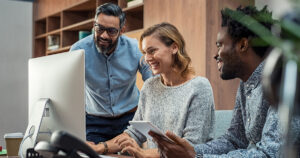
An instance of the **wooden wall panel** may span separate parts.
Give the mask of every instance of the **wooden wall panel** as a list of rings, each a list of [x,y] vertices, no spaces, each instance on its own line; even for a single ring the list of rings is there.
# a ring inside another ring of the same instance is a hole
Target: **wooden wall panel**
[[[162,22],[169,22],[175,25],[179,30],[185,39],[186,44],[188,53],[192,59],[192,64],[196,69],[197,75],[205,76],[206,71],[205,67],[206,63],[205,52],[205,36],[204,34],[206,29],[205,22],[205,12],[206,8],[205,6],[206,0],[144,0],[144,29],[145,29],[154,24]]]
[[[64,9],[74,5],[75,4],[86,1],[88,0],[35,0],[34,3],[33,7],[34,11],[33,12],[34,20],[43,18],[49,15],[55,14],[56,13]],[[95,4],[96,6],[96,1]]]

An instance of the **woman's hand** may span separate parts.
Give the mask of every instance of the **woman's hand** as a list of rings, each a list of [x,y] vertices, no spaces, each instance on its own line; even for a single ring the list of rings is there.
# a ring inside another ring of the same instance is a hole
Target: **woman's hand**
[[[137,158],[144,158],[145,154],[143,149],[141,149],[134,139],[129,136],[123,136],[125,137],[121,137],[114,142],[116,143],[120,146],[121,150],[122,148],[121,153],[127,152],[133,156]]]
[[[136,141],[127,134],[128,135],[122,135],[122,137],[118,137],[118,139],[116,139],[114,143],[118,144],[121,149],[121,151],[122,153],[127,152],[136,158],[160,158],[160,153],[159,155],[158,149],[146,149],[148,150],[143,149],[138,145]]]

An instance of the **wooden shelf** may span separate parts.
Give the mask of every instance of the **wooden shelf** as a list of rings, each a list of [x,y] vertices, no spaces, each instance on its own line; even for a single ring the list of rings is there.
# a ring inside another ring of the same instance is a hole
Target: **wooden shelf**
[[[143,11],[144,5],[142,2],[142,4],[136,5],[128,8],[124,8],[123,11],[125,12],[126,16],[126,21],[127,19],[126,26],[126,32],[142,29],[144,25],[144,15]]]
[[[63,31],[68,30],[72,31],[79,30],[91,30],[93,26],[93,24],[94,18],[91,18],[93,19],[89,19],[78,23],[72,24],[74,25],[70,25],[66,27],[65,27],[62,29]]]
[[[46,45],[46,39],[45,37],[43,38],[35,39],[34,42],[34,50],[33,57],[38,57],[43,56],[45,55]]]
[[[61,13],[57,13],[52,15],[48,17],[47,16],[46,23],[47,24],[46,27],[47,32],[50,32],[54,30],[60,29],[61,21]]]
[[[55,30],[47,33],[47,37],[49,35],[57,34],[60,34],[61,30],[62,29],[57,29],[59,30]]]
[[[122,9],[123,11],[123,12],[127,13],[128,12],[138,12],[143,11],[143,9],[144,3],[142,3],[131,7],[127,7]]]
[[[128,37],[137,39],[139,42],[140,37],[144,30],[145,29],[139,29],[137,30],[136,30],[124,33],[124,35],[128,36]]]
[[[72,5],[65,9],[65,10],[72,11],[78,11],[91,10],[95,10],[96,6],[96,0],[83,0],[85,1],[81,1]]]
[[[56,30],[46,33],[36,36],[35,39],[38,39],[47,37],[48,35],[59,34],[60,34],[61,29],[57,29],[59,30]]]
[[[36,19],[34,23],[35,29],[35,36],[34,41],[35,45],[33,53],[33,57],[37,57],[47,55],[55,54],[67,51],[70,49],[71,45],[79,40],[79,31],[92,31],[96,7],[100,5],[109,2],[117,4],[122,8],[126,15],[126,28],[125,32],[129,37],[138,38],[142,31],[143,27],[143,17],[144,3],[140,4],[130,7],[126,8],[127,4],[127,0],[81,0],[74,3],[71,2],[68,6],[63,8],[57,12],[37,20]],[[49,51],[47,50],[49,42],[48,39],[50,35],[59,35],[59,47],[57,50]],[[39,4],[36,5],[39,6]]]
[[[46,20],[44,17],[43,19],[37,20],[35,23],[35,35],[38,35],[36,36],[46,33]]]
[[[121,0],[97,0],[97,6],[95,7],[97,7],[103,4],[108,3],[113,3],[117,5],[119,4],[117,3]]]
[[[50,55],[60,53],[70,51],[68,50],[72,47],[70,46],[65,46],[67,47],[60,48],[56,50],[48,51],[47,50],[46,55]]]
[[[42,34],[35,37],[35,39],[39,39],[44,38],[49,34],[47,33],[43,34]]]
[[[65,11],[63,12],[62,27],[66,27],[71,25],[85,21],[85,20],[94,18],[95,12],[94,10],[89,10],[91,11]]]

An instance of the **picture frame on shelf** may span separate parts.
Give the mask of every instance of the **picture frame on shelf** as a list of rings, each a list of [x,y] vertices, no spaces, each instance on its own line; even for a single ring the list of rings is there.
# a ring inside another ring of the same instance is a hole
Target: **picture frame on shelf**
[[[47,49],[48,51],[57,50],[59,48],[60,42],[60,36],[58,35],[50,35],[46,38],[48,38],[48,45]]]

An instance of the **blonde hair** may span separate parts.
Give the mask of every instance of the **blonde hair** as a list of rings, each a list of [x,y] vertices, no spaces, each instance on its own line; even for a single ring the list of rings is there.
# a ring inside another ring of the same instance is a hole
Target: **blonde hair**
[[[195,72],[193,68],[191,66],[191,59],[188,55],[185,48],[185,42],[182,36],[179,32],[177,28],[173,25],[169,23],[163,22],[164,23],[157,24],[150,27],[144,31],[140,38],[139,43],[140,48],[142,48],[142,42],[145,37],[152,35],[156,36],[159,40],[167,46],[171,46],[174,42],[178,47],[178,52],[174,55],[173,68],[175,68],[179,70],[181,77],[185,77],[190,74],[194,74]]]

